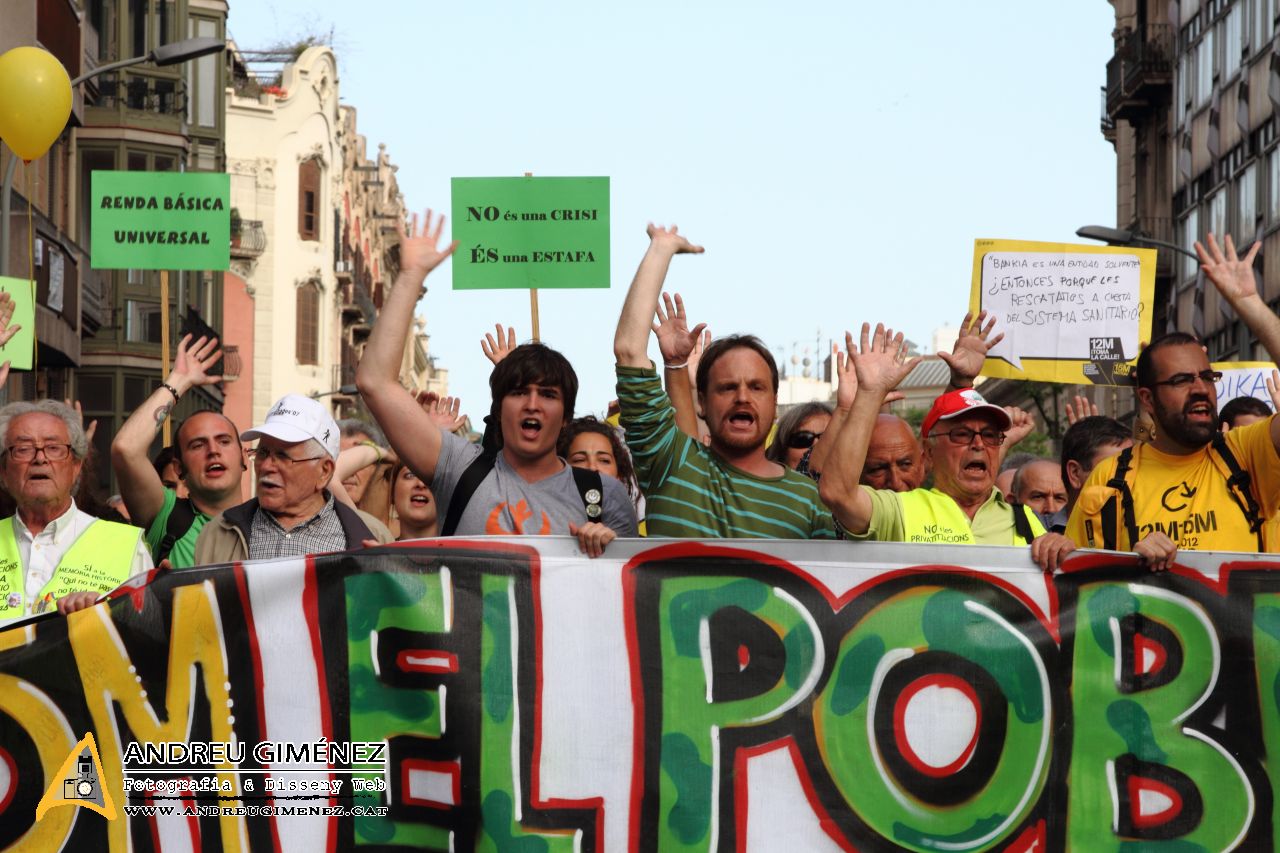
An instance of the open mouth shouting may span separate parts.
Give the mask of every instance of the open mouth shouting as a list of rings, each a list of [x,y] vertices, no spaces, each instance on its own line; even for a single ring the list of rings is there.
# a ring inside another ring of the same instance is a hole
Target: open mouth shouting
[[[726,419],[727,426],[731,431],[738,432],[749,432],[754,431],[757,422],[757,418],[752,411],[745,409],[739,409],[730,413]]]
[[[204,474],[207,479],[217,479],[229,472],[227,466],[220,462],[212,462],[204,467]]]
[[[412,506],[419,507],[426,507],[430,505],[431,501],[431,496],[426,494],[414,494],[409,498],[409,502]]]
[[[542,430],[543,426],[541,419],[532,417],[521,419],[519,426],[521,437],[529,441],[536,441]]]
[[[1190,420],[1201,420],[1216,421],[1217,414],[1213,406],[1207,398],[1197,398],[1188,402],[1184,409],[1184,415]]]

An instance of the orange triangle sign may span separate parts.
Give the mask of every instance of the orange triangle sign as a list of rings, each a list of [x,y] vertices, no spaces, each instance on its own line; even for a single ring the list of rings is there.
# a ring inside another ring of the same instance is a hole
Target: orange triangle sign
[[[118,815],[110,792],[103,786],[104,773],[93,736],[89,732],[73,749],[54,778],[52,783],[39,802],[36,809],[36,821],[40,820],[49,809],[65,805],[86,807],[113,821]]]

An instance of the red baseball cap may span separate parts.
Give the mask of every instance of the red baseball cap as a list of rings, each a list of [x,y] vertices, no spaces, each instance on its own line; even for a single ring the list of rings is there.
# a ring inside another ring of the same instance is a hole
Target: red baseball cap
[[[936,399],[922,423],[921,438],[928,437],[938,421],[981,412],[989,412],[995,417],[1004,432],[1012,427],[1012,418],[1003,408],[987,402],[980,393],[973,389],[960,389],[946,392]]]

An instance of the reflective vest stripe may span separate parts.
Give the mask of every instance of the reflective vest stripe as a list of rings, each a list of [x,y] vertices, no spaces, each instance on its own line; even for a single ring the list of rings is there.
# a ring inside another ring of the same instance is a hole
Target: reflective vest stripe
[[[935,490],[917,489],[898,494],[903,512],[903,523],[904,541],[910,543],[922,543],[975,544],[970,519],[952,498]],[[999,545],[1025,545],[1010,518],[1009,537],[1007,541],[981,543]],[[1033,536],[1043,534],[1045,530],[1033,513],[1030,517]]]
[[[16,618],[48,609],[57,599],[73,591],[107,592],[117,587],[129,577],[142,532],[140,528],[103,520],[94,521],[75,541],[63,556],[50,579],[40,591],[35,601],[27,600],[24,571],[14,530],[14,522],[12,517],[0,520],[0,619]]]

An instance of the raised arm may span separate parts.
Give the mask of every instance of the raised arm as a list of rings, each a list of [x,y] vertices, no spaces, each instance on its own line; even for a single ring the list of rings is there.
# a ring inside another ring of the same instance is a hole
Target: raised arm
[[[166,380],[126,421],[111,443],[111,461],[119,483],[120,491],[133,523],[146,529],[158,515],[164,504],[164,486],[149,458],[149,450],[153,440],[181,396],[194,387],[213,384],[222,378],[208,372],[222,355],[216,339],[199,338],[193,342],[189,333],[178,344],[173,368]]]
[[[1232,237],[1228,234],[1225,238],[1225,253],[1211,232],[1207,237],[1207,246],[1197,240],[1195,248],[1205,274],[1266,350],[1273,362],[1280,363],[1280,320],[1265,303],[1258,292],[1253,263],[1261,247],[1261,242],[1255,242],[1243,259],[1239,258]],[[1280,451],[1280,418],[1272,419],[1271,436],[1274,444]]]
[[[670,294],[664,294],[656,312],[657,321],[652,328],[657,338],[664,363],[664,383],[673,407],[678,428],[688,436],[698,440],[698,417],[691,373],[688,368],[705,329],[705,324],[698,324],[692,331],[688,328],[684,305],[680,294],[675,294],[674,302]]]
[[[864,323],[861,332],[861,353],[851,348],[849,354],[854,362],[858,386],[850,411],[832,445],[819,485],[820,496],[847,531],[859,535],[867,532],[871,521],[872,505],[870,497],[859,485],[869,443],[878,415],[887,395],[914,369],[921,357],[907,359],[903,336],[878,324],[872,336],[869,325]]]
[[[432,224],[432,213],[428,209],[422,232],[418,233],[416,217],[409,233],[399,224],[401,270],[385,300],[357,370],[357,385],[368,408],[382,427],[390,445],[415,475],[429,484],[433,478],[442,443],[441,432],[431,417],[399,382],[399,370],[416,303],[425,293],[423,283],[430,272],[451,255],[458,244],[454,241],[441,251],[439,244],[445,220],[443,214]]]
[[[614,347],[617,363],[622,366],[635,367],[647,367],[651,364],[647,354],[648,337],[657,308],[659,296],[672,256],[682,253],[703,253],[703,247],[691,244],[686,238],[679,234],[676,225],[668,229],[650,224],[646,230],[652,241],[638,268],[625,300],[615,335]]]
[[[971,312],[967,312],[961,324],[959,335],[951,353],[938,353],[939,357],[949,366],[951,374],[950,387],[954,389],[972,388],[976,378],[980,373],[988,351],[1003,339],[1003,333],[992,336],[991,333],[996,322],[996,318],[983,311],[975,319]]]

